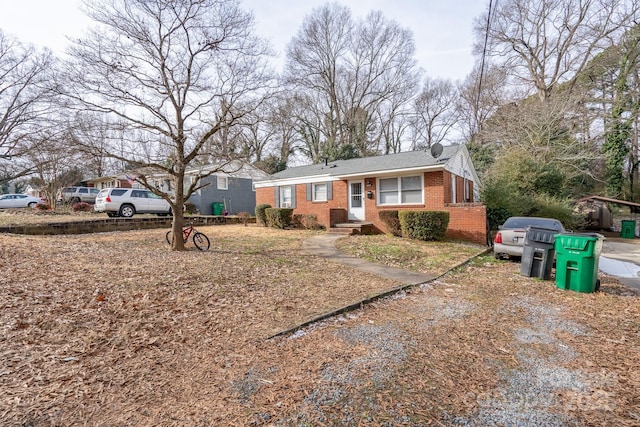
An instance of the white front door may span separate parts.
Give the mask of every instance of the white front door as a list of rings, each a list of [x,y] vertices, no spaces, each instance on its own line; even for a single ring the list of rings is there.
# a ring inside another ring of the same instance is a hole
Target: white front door
[[[349,220],[358,221],[362,221],[365,219],[364,198],[364,181],[349,181],[349,205],[348,216]]]

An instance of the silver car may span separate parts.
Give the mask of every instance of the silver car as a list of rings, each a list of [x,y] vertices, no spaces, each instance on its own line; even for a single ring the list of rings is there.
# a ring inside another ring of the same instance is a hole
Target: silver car
[[[9,208],[24,208],[28,207],[31,208],[35,207],[38,203],[44,203],[46,202],[42,199],[24,194],[4,194],[0,196],[0,209]]]
[[[509,217],[500,228],[494,239],[493,253],[496,258],[513,257],[521,258],[523,253],[526,231],[528,227],[548,229],[561,233],[566,231],[561,222],[555,219],[535,217]]]
[[[100,191],[96,198],[94,209],[97,212],[105,212],[110,217],[114,217],[118,216],[125,217],[131,217],[135,214],[151,213],[161,215],[168,215],[172,214],[170,204],[166,200],[150,191],[145,189],[117,188],[108,188]]]

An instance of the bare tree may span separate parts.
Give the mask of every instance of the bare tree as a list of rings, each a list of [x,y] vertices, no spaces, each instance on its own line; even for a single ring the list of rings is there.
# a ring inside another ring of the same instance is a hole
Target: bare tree
[[[480,18],[476,27],[479,40],[484,40],[487,29],[489,42],[487,51],[492,60],[510,69],[515,84],[523,84],[528,88],[534,88],[540,100],[547,101],[558,84],[565,83],[565,89],[571,90],[579,74],[596,54],[613,43],[614,39],[637,18],[639,3],[633,0],[504,0],[499,2],[488,28],[486,15]]]
[[[206,153],[207,141],[222,134],[264,100],[270,77],[265,55],[267,50],[263,42],[253,35],[253,16],[240,9],[238,0],[84,0],[85,11],[97,24],[85,38],[77,41],[69,52],[72,58],[67,65],[68,79],[72,83],[64,93],[80,108],[105,115],[105,122],[117,123],[124,130],[120,148],[112,147],[104,154],[137,167],[139,174],[137,180],[170,202],[173,212],[173,250],[185,248],[180,237],[184,220],[183,205],[190,195],[202,186],[200,179],[204,174],[189,182],[185,181],[185,171],[199,157]],[[174,194],[155,188],[147,177],[146,171],[168,174],[174,181]]]
[[[482,75],[481,82],[479,68],[475,67],[463,82],[458,84],[459,99],[457,104],[458,114],[458,130],[461,134],[463,139],[468,142],[482,142],[477,140],[477,136],[482,130],[486,122],[497,110],[500,106],[504,105],[517,98],[517,94],[511,93],[508,84],[508,77],[503,68],[495,67],[489,67]]]
[[[380,12],[371,12],[363,21],[353,22],[349,8],[332,3],[313,10],[289,45],[287,51],[286,79],[299,91],[298,98],[304,107],[300,118],[303,139],[306,146],[304,150],[315,163],[326,157],[334,158],[346,155],[366,156],[379,151],[382,138],[389,129],[388,122],[393,119],[387,114],[398,110],[398,103],[408,103],[412,96],[418,80],[418,73],[414,56],[414,43],[411,33],[392,21],[385,20]]]
[[[269,153],[259,160],[268,160],[272,164],[269,169],[275,172],[284,168],[300,144],[300,133],[299,135],[300,123],[295,110],[296,106],[295,100],[288,97],[285,92],[274,98],[266,114],[268,125],[265,131],[265,150]]]
[[[70,147],[74,147],[71,134],[67,133],[56,133],[40,132],[36,143],[31,145],[29,151],[26,155],[34,166],[30,181],[44,192],[50,206],[55,208],[58,191],[63,187],[75,184],[83,178],[83,174],[78,165],[82,165],[81,154]]]
[[[421,149],[430,148],[433,144],[441,142],[446,139],[453,127],[456,126],[458,119],[458,112],[457,105],[458,95],[456,87],[450,80],[440,79],[434,79],[427,77],[424,81],[422,89],[418,96],[413,100],[414,112],[414,116],[412,126],[412,145],[413,149]]]
[[[497,143],[501,149],[500,157],[507,157],[512,153],[521,153],[526,162],[544,167],[553,167],[561,172],[564,178],[568,182],[581,177],[596,178],[594,164],[600,157],[595,141],[586,141],[578,139],[579,132],[573,127],[574,123],[569,119],[582,101],[580,97],[556,97],[543,104],[532,98],[501,107],[492,117],[483,131],[483,138]],[[555,189],[555,191],[571,191],[572,189]]]
[[[26,155],[34,143],[38,142],[37,134],[49,125],[42,120],[51,109],[51,94],[48,82],[52,74],[53,58],[49,51],[38,51],[31,46],[25,46],[17,40],[5,34],[0,29],[0,184],[19,177],[27,175],[33,171],[33,164]]]
[[[114,123],[106,122],[104,116],[96,114],[82,112],[76,115],[73,120],[68,123],[71,140],[70,148],[78,151],[82,156],[81,163],[86,174],[91,177],[99,177],[119,172],[126,168],[126,164],[118,161],[105,154],[110,151],[117,150],[118,144],[113,142],[122,140],[122,129]]]

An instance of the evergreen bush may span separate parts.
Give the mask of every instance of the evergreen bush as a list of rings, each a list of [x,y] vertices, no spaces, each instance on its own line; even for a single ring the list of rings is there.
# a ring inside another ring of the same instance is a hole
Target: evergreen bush
[[[450,215],[448,211],[400,211],[398,215],[401,226],[402,236],[426,241],[433,240],[440,240],[444,239],[445,232],[448,226]]]
[[[266,213],[265,210],[271,208],[271,205],[267,204],[258,204],[255,209],[256,221],[258,225],[268,226],[267,221]]]
[[[380,220],[384,223],[389,233],[395,236],[401,236],[402,232],[399,218],[398,214],[398,210],[384,210],[379,212],[379,216]]]
[[[293,212],[293,208],[265,208],[266,222],[269,227],[283,229],[288,228],[291,224]]]

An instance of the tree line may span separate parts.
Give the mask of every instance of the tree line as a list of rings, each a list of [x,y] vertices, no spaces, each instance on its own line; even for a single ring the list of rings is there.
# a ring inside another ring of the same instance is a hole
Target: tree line
[[[567,213],[567,200],[592,192],[632,200],[640,198],[638,153],[640,93],[640,34],[638,4],[631,0],[490,0],[486,13],[475,20],[476,66],[463,81],[432,78],[416,64],[413,33],[376,10],[356,20],[348,7],[331,2],[310,11],[287,46],[284,68],[278,72],[270,67],[271,47],[254,32],[254,17],[236,0],[83,0],[83,10],[94,22],[85,36],[72,42],[64,58],[57,58],[49,51],[35,49],[0,31],[0,185],[27,177],[50,191],[81,179],[137,169],[139,182],[151,186],[146,172],[167,174],[175,180],[173,195],[155,190],[178,208],[201,185],[197,179],[184,181],[187,170],[213,164],[223,166],[234,159],[243,159],[273,174],[294,163],[353,158],[428,148],[435,143],[467,143],[483,181],[483,200],[489,207],[513,214]],[[183,220],[178,213],[173,229],[178,232]]]

